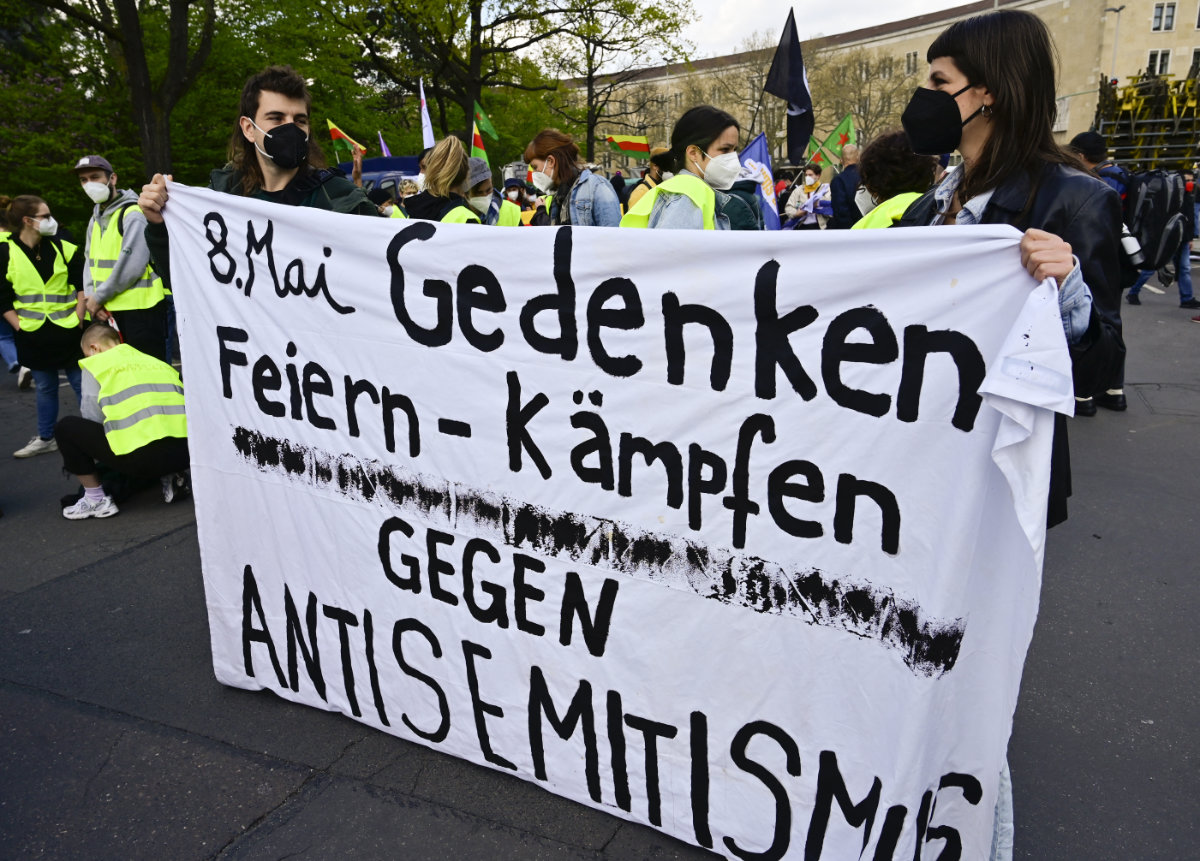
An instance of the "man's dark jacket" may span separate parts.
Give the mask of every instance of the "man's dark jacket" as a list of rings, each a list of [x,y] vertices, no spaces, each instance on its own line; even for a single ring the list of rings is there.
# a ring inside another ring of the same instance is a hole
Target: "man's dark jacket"
[[[854,199],[860,180],[857,163],[845,167],[830,183],[831,201],[833,214],[826,224],[826,229],[850,229],[862,216]]]

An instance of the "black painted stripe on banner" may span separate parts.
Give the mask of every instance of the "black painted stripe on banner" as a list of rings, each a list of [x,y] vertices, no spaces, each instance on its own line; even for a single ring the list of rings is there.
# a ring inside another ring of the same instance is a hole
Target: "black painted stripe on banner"
[[[463,532],[498,537],[508,546],[564,560],[592,565],[677,588],[685,584],[702,597],[764,613],[784,614],[876,642],[898,653],[909,668],[918,675],[938,677],[955,667],[965,630],[965,621],[929,619],[915,601],[897,596],[888,588],[832,577],[818,569],[790,570],[761,558],[709,546],[680,536],[644,530],[620,521],[552,509],[347,454],[336,454],[237,426],[231,439],[239,455],[261,472],[281,474],[352,499],[380,503],[436,519]]]

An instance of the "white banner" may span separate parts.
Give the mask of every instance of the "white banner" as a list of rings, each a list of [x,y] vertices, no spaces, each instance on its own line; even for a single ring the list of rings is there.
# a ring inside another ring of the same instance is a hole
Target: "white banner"
[[[889,858],[986,856],[996,790],[1038,602],[1053,409],[1071,410],[1069,363],[1052,283],[1035,284],[1020,266],[1017,231],[1004,227],[789,233],[497,228],[344,216],[171,185],[167,216],[184,351],[194,488],[216,675],[221,682],[345,714],[381,730],[531,780],[554,792],[734,857]]]

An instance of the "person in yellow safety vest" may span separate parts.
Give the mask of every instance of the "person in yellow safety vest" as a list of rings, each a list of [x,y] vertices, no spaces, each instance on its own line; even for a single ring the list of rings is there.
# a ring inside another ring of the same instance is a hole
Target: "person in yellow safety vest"
[[[469,163],[462,142],[456,137],[447,137],[436,144],[424,160],[425,187],[423,191],[405,199],[406,209],[410,218],[438,221],[449,223],[481,223],[479,216],[469,208],[465,195],[468,188]]]
[[[376,187],[367,192],[368,199],[377,206],[379,214],[384,217],[406,219],[408,216],[392,196],[391,192],[386,189]]]
[[[914,154],[906,134],[902,130],[875,138],[860,155],[859,162],[860,183],[867,194],[867,201],[874,206],[853,225],[853,229],[888,228],[900,220],[909,206],[930,188],[939,165],[936,158]]]
[[[483,224],[497,226],[521,226],[521,211],[519,206],[506,199],[495,191],[490,167],[484,159],[472,156],[469,160],[467,201],[473,211],[479,215]]]
[[[98,463],[129,477],[160,478],[165,502],[173,502],[190,491],[187,427],[182,380],[175,368],[120,341],[120,335],[105,323],[95,323],[84,332],[81,345],[86,357],[79,361],[86,395],[81,406],[83,415],[64,417],[53,430],[66,471],[78,477],[85,491],[81,498],[62,512],[66,519],[106,518],[119,513],[114,500],[103,489],[98,472]]]
[[[37,434],[26,445],[14,452],[14,456],[23,458],[56,451],[53,432],[59,409],[59,369],[63,370],[78,400],[80,389],[80,372],[76,363],[81,356],[79,344],[80,327],[85,314],[85,296],[81,287],[83,256],[75,245],[55,238],[58,226],[46,201],[34,195],[22,195],[13,199],[5,214],[13,233],[0,246],[0,313],[13,334],[19,362],[31,369],[37,392]]]
[[[126,342],[151,355],[166,361],[168,354],[168,327],[169,305],[163,283],[150,264],[150,253],[144,235],[146,220],[137,204],[137,193],[117,188],[118,177],[108,160],[98,155],[85,155],[73,167],[84,192],[95,205],[87,227],[84,250],[87,263],[83,276],[83,287],[87,300],[87,312],[95,319],[114,318]]]
[[[669,155],[674,176],[646,192],[621,220],[621,226],[678,229],[730,229],[730,220],[723,210],[731,201],[731,195],[725,193],[737,179],[741,170],[738,149],[740,127],[733,116],[715,107],[703,105],[688,110],[676,123],[672,132]]]
[[[631,210],[646,193],[672,175],[669,170],[670,160],[668,147],[655,147],[651,150],[650,163],[643,177],[631,187],[626,200],[626,211]]]

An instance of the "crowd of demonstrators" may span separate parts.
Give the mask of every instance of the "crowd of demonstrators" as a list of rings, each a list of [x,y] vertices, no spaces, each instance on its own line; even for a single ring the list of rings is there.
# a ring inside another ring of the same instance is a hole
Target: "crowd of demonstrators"
[[[929,76],[903,112],[904,131],[881,135],[862,151],[844,146],[842,171],[827,185],[819,164],[806,165],[791,187],[776,185],[791,228],[802,229],[1009,224],[1019,229],[1021,260],[1034,282],[1053,279],[1072,363],[1079,415],[1099,404],[1124,409],[1120,298],[1123,285],[1121,179],[1094,138],[1076,139],[1086,164],[1054,142],[1055,68],[1051,39],[1043,21],[1026,12],[1004,10],[957,21],[928,48]],[[0,340],[0,355],[10,369],[25,364],[37,385],[37,433],[16,457],[61,450],[65,470],[79,477],[84,494],[62,512],[70,520],[116,515],[116,503],[100,484],[100,467],[162,480],[164,499],[186,489],[187,438],[182,381],[162,357],[165,290],[170,290],[167,177],[157,173],[138,195],[117,189],[117,173],[103,157],[87,156],[74,166],[84,191],[96,203],[83,250],[60,238],[47,202],[31,194],[14,198],[4,211],[11,234],[0,241],[0,309],[13,337]],[[753,180],[740,178],[740,124],[722,109],[705,104],[688,109],[673,125],[669,146],[652,150],[647,174],[627,190],[620,173],[610,181],[581,163],[575,140],[555,128],[542,129],[523,151],[540,201],[513,177],[498,192],[486,161],[469,157],[461,140],[449,136],[421,154],[419,176],[400,185],[400,200],[381,189],[369,193],[326,164],[310,133],[311,99],[304,79],[290,67],[272,66],[250,78],[243,89],[225,166],[212,170],[209,187],[222,193],[342,213],[507,227],[528,224],[667,229],[762,230],[763,222]],[[1065,419],[1055,416],[1047,517],[1049,527],[1065,520],[1071,487]],[[992,859],[1012,857],[1011,785],[1006,764],[1001,778]],[[84,415],[58,419],[58,374],[64,371],[81,405]],[[1178,254],[1181,306],[1193,308],[1187,242]],[[946,173],[947,156],[958,152],[962,165]],[[115,322],[82,328],[87,315]]]

